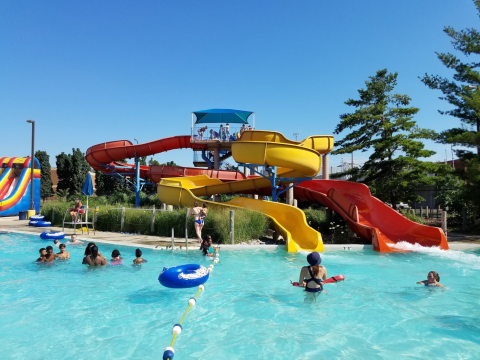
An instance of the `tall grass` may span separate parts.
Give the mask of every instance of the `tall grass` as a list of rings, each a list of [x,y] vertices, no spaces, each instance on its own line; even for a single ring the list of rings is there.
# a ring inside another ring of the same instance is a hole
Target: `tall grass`
[[[105,205],[100,206],[94,228],[101,231],[122,232],[127,233],[170,237],[173,227],[175,237],[185,237],[185,227],[189,238],[196,238],[194,226],[194,217],[186,217],[186,209],[182,208],[172,211],[155,211],[152,230],[152,209],[145,208],[139,209],[125,209],[123,231],[121,227],[121,210],[118,206]],[[235,243],[258,238],[264,235],[269,226],[269,218],[262,214],[244,209],[236,209],[234,217],[234,239]],[[216,243],[230,243],[229,227],[230,221],[230,211],[226,209],[210,209],[202,233],[212,235]],[[62,226],[65,213],[72,205],[65,202],[46,202],[40,211],[45,216],[47,221],[52,221],[53,226]],[[92,221],[93,209],[89,210],[89,221]],[[70,215],[66,214],[66,221],[70,221]]]

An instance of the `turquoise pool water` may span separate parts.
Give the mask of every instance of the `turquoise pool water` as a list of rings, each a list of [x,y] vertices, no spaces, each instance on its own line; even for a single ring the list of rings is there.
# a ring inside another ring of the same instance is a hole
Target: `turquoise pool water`
[[[289,254],[283,251],[224,251],[195,307],[185,318],[183,332],[175,342],[175,359],[389,359],[400,357],[422,359],[477,359],[480,352],[480,287],[478,280],[480,273],[480,252],[443,251],[418,248],[416,253],[381,255],[370,251],[356,252],[352,251],[330,252],[321,256],[330,276],[344,273],[346,282],[324,286],[327,290],[315,299],[290,285],[290,280],[298,281],[299,268],[305,264],[305,254]],[[92,270],[81,264],[84,247],[69,248],[73,259],[48,266],[34,264],[39,248],[51,243],[33,235],[9,234],[0,236],[0,343],[3,359],[108,359],[161,358],[164,350],[172,340],[171,329],[181,318],[187,308],[188,299],[196,294],[196,289],[168,289],[161,286],[157,279],[162,268],[191,262],[211,265],[197,252],[143,250],[148,263],[136,269],[130,265],[134,257],[134,248],[98,244],[102,253],[108,256],[114,248],[118,248],[125,260],[125,265]],[[414,283],[425,278],[429,270],[437,270],[448,290],[429,289]]]

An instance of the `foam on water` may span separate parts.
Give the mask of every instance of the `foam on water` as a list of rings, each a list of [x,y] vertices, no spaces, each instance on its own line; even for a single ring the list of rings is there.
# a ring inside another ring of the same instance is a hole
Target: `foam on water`
[[[438,247],[424,247],[417,243],[413,244],[403,241],[393,244],[389,244],[392,248],[420,253],[425,254],[432,256],[450,260],[457,262],[460,265],[467,265],[475,269],[480,269],[480,256],[473,254],[467,253],[463,251],[453,250],[443,250]]]

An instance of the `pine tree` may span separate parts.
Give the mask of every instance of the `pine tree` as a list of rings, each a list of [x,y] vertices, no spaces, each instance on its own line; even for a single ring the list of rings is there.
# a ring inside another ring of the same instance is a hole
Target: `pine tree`
[[[41,170],[40,193],[41,198],[45,201],[46,198],[53,196],[53,190],[52,186],[53,184],[51,178],[51,168],[49,160],[49,155],[44,151],[39,150],[35,152],[35,157],[39,161]]]
[[[457,150],[456,154],[462,162],[462,169],[457,172],[465,182],[464,188],[465,192],[464,198],[468,200],[465,205],[480,208],[480,74],[478,70],[480,63],[476,57],[470,62],[463,61],[458,57],[450,53],[437,53],[437,56],[443,65],[454,71],[453,80],[436,75],[426,75],[420,80],[428,87],[435,90],[440,90],[443,94],[440,99],[448,102],[453,108],[449,110],[439,110],[439,114],[452,116],[460,120],[462,126],[449,129],[441,132],[437,138],[438,142],[448,144],[460,145],[471,149],[471,151]],[[470,28],[458,31],[450,27],[445,27],[444,31],[452,40],[453,48],[468,58],[480,55],[480,31]],[[476,0],[474,3],[480,17],[480,0]]]
[[[423,142],[416,139],[425,139],[434,137],[433,131],[418,128],[413,118],[420,109],[409,106],[411,100],[408,95],[397,94],[393,92],[397,82],[397,73],[389,73],[385,69],[379,71],[365,82],[367,88],[358,90],[359,100],[349,99],[344,103],[357,109],[354,112],[340,115],[341,120],[333,133],[338,134],[347,129],[353,130],[341,140],[336,142],[336,149],[332,154],[344,154],[359,150],[363,151],[374,150],[367,162],[360,168],[355,168],[348,171],[352,181],[363,182],[369,186],[373,194],[381,199],[390,203],[395,207],[400,201],[409,201],[418,199],[414,192],[414,187],[419,184],[433,183],[433,179],[426,175],[436,171],[437,165],[430,162],[422,162],[418,158],[429,157],[435,153],[429,150],[425,150]]]

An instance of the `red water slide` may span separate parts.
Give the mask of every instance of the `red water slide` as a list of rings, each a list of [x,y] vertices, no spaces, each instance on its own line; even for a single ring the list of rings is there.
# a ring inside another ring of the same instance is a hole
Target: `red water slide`
[[[114,170],[121,174],[132,173],[136,165],[117,162],[122,159],[148,156],[167,151],[177,149],[189,148],[197,150],[202,150],[206,148],[206,144],[199,144],[191,143],[191,135],[178,136],[161,139],[141,144],[134,144],[127,140],[122,140],[103,143],[88,148],[86,152],[86,159],[93,169],[106,173],[110,173]],[[140,174],[141,178],[147,178],[156,183],[160,182],[161,179],[167,177],[177,177],[201,175],[205,174],[212,178],[217,178],[223,181],[241,180],[246,178],[243,173],[234,171],[203,169],[182,167],[166,166],[157,166],[140,166]]]
[[[352,230],[360,237],[372,241],[375,250],[383,252],[397,251],[388,245],[403,241],[413,244],[417,243],[426,247],[437,246],[445,250],[449,248],[444,232],[439,228],[419,224],[408,219],[372,195],[366,185],[353,182],[334,180],[312,180],[303,182],[294,188],[294,197],[300,201],[314,201],[322,204],[337,212],[345,219]]]

